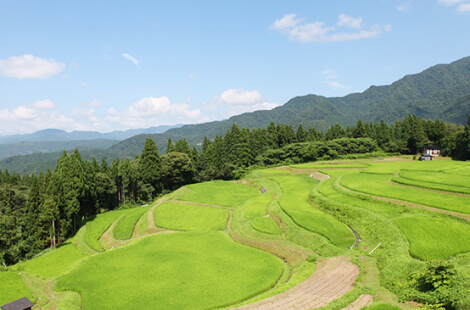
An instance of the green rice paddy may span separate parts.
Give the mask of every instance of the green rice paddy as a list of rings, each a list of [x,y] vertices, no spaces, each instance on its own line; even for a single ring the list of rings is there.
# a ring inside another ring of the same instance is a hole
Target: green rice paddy
[[[410,242],[410,253],[415,257],[424,260],[430,260],[447,259],[452,256],[470,251],[470,224],[459,222],[460,221],[441,218],[430,218],[422,216],[407,217],[397,218],[395,221],[402,230]]]
[[[377,174],[360,173],[356,175],[344,175],[341,181],[341,185],[351,190],[368,194],[400,200],[432,207],[447,210],[470,214],[470,208],[469,197],[450,195],[399,186],[388,183],[391,178],[390,176]]]
[[[225,230],[229,216],[229,211],[223,209],[198,205],[179,203],[166,202],[156,207],[154,212],[155,222],[158,227],[174,230]]]
[[[63,245],[43,255],[31,260],[26,261],[17,265],[17,267],[30,274],[45,278],[54,277],[61,274],[69,267],[78,260],[82,259],[85,255],[77,249],[72,239],[68,244]]]
[[[145,213],[150,209],[150,205],[146,207],[140,207],[128,210],[119,220],[113,230],[113,233],[116,239],[127,239],[131,238],[135,228],[136,223],[142,216]]]
[[[30,301],[34,302],[35,300],[31,291],[18,273],[12,272],[0,272],[0,305],[3,305],[15,300],[19,299],[23,297],[27,297]]]
[[[281,275],[283,268],[281,260],[264,252],[234,243],[223,232],[190,232],[183,233],[149,236],[134,244],[92,257],[78,268],[60,279],[55,287],[60,290],[72,290],[80,292],[83,297],[82,304],[84,309],[116,309],[120,308],[143,309],[208,309],[230,305],[251,297],[272,287]]]
[[[286,177],[273,177],[272,179],[279,183],[282,190],[282,195],[279,200],[282,209],[300,226],[308,230],[319,234],[329,239],[334,244],[341,247],[349,247],[354,241],[354,235],[346,225],[333,217],[316,208],[308,201],[309,195],[313,188],[318,185],[318,181],[312,178],[304,177],[288,176]]]
[[[263,233],[271,234],[276,235],[281,235],[282,233],[280,229],[278,227],[274,220],[268,217],[259,217],[251,220],[251,225],[254,229]]]
[[[120,210],[118,211],[113,211],[101,214],[98,215],[88,221],[86,225],[86,233],[84,238],[86,243],[93,249],[97,251],[104,251],[103,247],[98,242],[100,238],[113,223],[121,216],[130,211],[128,210]]]
[[[201,183],[185,186],[192,191],[190,191],[183,194],[176,199],[180,200],[221,206],[230,207],[235,207],[249,199],[260,195],[260,192],[249,185],[237,183],[220,181],[214,181],[210,182]]]
[[[244,214],[246,218],[250,218],[261,217],[265,215],[266,215],[266,211],[269,203],[271,202],[273,198],[268,194],[267,193],[247,200],[243,207],[244,209],[245,214]]]

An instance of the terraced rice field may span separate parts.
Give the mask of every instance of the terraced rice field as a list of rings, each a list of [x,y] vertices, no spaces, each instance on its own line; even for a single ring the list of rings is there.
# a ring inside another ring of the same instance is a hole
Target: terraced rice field
[[[294,221],[298,225],[308,230],[319,234],[329,239],[334,244],[341,247],[350,247],[354,242],[354,236],[350,229],[343,223],[320,210],[316,209],[308,201],[310,192],[318,185],[318,181],[312,178],[291,176],[289,177],[276,177],[270,178],[278,182],[282,190],[282,195],[279,200],[281,207]]]
[[[154,212],[155,220],[155,224],[159,227],[174,230],[225,230],[226,228],[229,217],[229,211],[219,208],[184,203],[166,202],[157,207]]]
[[[233,242],[222,232],[190,232],[173,234],[147,236],[137,243],[92,257],[77,269],[61,278],[55,287],[60,290],[72,290],[80,292],[83,297],[83,309],[116,309],[121,308],[146,309],[209,309],[232,304],[250,297],[266,290],[273,286],[282,273],[282,262],[274,256]]]
[[[432,260],[447,259],[458,254],[470,251],[470,224],[461,222],[455,220],[440,218],[430,218],[422,216],[412,216],[408,217],[397,218],[395,221],[402,230],[410,242],[410,252],[412,256],[424,260]]]
[[[63,245],[54,250],[34,259],[18,264],[17,267],[28,273],[44,278],[48,278],[57,276],[63,273],[68,268],[77,261],[85,257],[85,255],[77,249],[72,239],[68,244]]]
[[[248,185],[230,182],[216,181],[196,184],[186,186],[190,191],[185,193],[176,199],[178,200],[222,206],[229,207],[235,207],[249,199],[260,195],[260,192]]]
[[[370,309],[397,309],[396,285],[411,273],[424,268],[424,261],[453,258],[464,271],[470,269],[470,226],[465,214],[470,214],[470,196],[465,192],[469,188],[470,168],[468,163],[437,161],[426,163],[411,161],[354,160],[329,163],[313,163],[255,171],[238,183],[218,181],[189,185],[148,207],[108,212],[90,220],[73,239],[53,251],[8,269],[16,272],[0,272],[0,302],[22,294],[38,300],[42,309],[105,309],[128,308],[151,309],[202,309],[225,308],[256,309],[344,309],[355,310],[371,304]],[[108,237],[109,246],[103,247],[103,235]],[[147,232],[141,238],[137,231]],[[26,281],[17,272],[25,273]],[[268,192],[261,195],[259,188]]]
[[[117,239],[127,239],[131,238],[135,228],[137,221],[141,218],[143,214],[149,211],[150,207],[149,206],[145,207],[136,208],[129,210],[123,215],[119,220],[113,230],[114,237]]]
[[[269,234],[280,235],[282,234],[282,232],[278,227],[276,223],[271,218],[267,217],[258,217],[251,220],[251,226],[256,230],[260,232]]]

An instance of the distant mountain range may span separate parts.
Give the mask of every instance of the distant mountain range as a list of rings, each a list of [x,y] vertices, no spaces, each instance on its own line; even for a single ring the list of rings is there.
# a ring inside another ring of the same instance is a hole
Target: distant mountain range
[[[101,133],[94,131],[75,131],[69,132],[57,129],[47,129],[28,134],[4,136],[0,136],[0,159],[2,159],[17,155],[25,155],[37,153],[47,153],[65,150],[72,150],[78,147],[80,150],[97,149],[106,149],[120,141],[127,139],[140,134],[150,134],[163,133],[169,129],[181,127],[183,125],[176,125],[172,126],[166,125],[144,129],[134,129],[123,131],[115,131],[108,133]]]
[[[132,129],[124,131],[115,131],[107,133],[102,133],[95,131],[75,131],[69,132],[57,129],[47,129],[28,134],[23,134],[4,136],[0,136],[0,144],[9,144],[21,142],[34,142],[55,141],[53,142],[62,141],[78,141],[102,139],[109,140],[116,140],[120,141],[140,134],[147,134],[162,133],[170,129],[180,127],[183,125],[163,125],[161,126],[153,127],[145,129]]]
[[[287,124],[297,127],[301,124],[305,128],[311,126],[323,131],[336,123],[340,123],[343,127],[356,125],[357,120],[378,122],[382,119],[388,123],[394,122],[412,114],[427,119],[440,119],[444,121],[464,125],[470,110],[470,56],[449,64],[436,65],[418,74],[408,75],[390,85],[384,86],[373,86],[361,93],[355,93],[342,97],[329,98],[315,95],[297,96],[281,106],[269,111],[257,111],[234,116],[226,120],[193,125],[178,126],[159,133],[147,129],[106,134],[92,133],[87,134],[88,139],[106,139],[115,140],[113,144],[105,149],[91,151],[92,145],[87,145],[86,156],[104,157],[108,159],[117,158],[132,158],[141,152],[146,138],[151,137],[156,141],[160,154],[165,153],[168,137],[175,141],[185,138],[191,146],[200,145],[205,137],[213,138],[217,135],[224,135],[235,123],[242,127],[254,128],[267,127],[270,122]],[[39,156],[29,155],[27,156],[17,156],[0,161],[0,169],[8,168],[12,173],[16,170],[26,174],[33,169],[24,167],[34,166],[34,161]],[[84,140],[81,132],[68,133],[56,130],[46,130],[28,136],[33,141],[44,141],[42,137],[49,137],[49,141],[58,141],[66,136],[67,139],[59,141]],[[40,161],[42,166],[50,165],[51,170],[55,165],[51,159],[47,165],[45,159]],[[0,136],[0,142],[9,141]]]

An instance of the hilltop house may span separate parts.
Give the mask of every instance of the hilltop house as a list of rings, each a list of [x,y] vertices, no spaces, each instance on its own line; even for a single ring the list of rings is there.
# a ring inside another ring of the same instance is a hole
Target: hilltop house
[[[0,307],[3,310],[31,310],[31,309],[33,305],[30,300],[26,297],[23,297],[23,298],[16,300],[1,306]]]
[[[422,154],[425,155],[425,154],[433,156],[439,156],[441,148],[439,147],[441,146],[429,145],[425,145]]]

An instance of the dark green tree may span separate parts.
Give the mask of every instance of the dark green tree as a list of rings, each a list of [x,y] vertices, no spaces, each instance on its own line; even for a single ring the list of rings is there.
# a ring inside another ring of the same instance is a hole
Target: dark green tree
[[[172,152],[162,156],[162,174],[163,184],[165,189],[172,190],[184,185],[192,182],[194,177],[194,171],[191,158],[187,154],[183,153],[176,152]]]
[[[152,138],[147,138],[145,143],[144,148],[140,157],[139,165],[139,169],[140,175],[144,184],[148,184],[153,188],[150,193],[152,198],[161,191],[161,161],[156,144]]]

